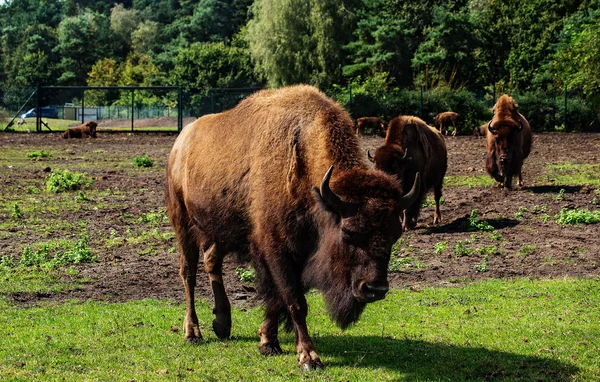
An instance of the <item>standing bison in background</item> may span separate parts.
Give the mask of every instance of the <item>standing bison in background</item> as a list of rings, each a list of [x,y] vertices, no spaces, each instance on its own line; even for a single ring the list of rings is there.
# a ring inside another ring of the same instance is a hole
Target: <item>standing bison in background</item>
[[[434,224],[441,222],[441,215],[439,207],[444,177],[447,169],[447,149],[443,136],[435,128],[428,126],[421,118],[410,116],[400,116],[390,121],[384,144],[376,150],[374,158],[369,157],[375,162],[375,167],[395,176],[403,184],[411,184],[416,178],[417,173],[421,173],[421,182],[420,193],[416,203],[404,211],[403,229],[413,229],[416,225],[422,202],[428,191],[433,188],[436,207],[433,220]]]
[[[194,302],[194,290],[200,253],[210,281],[215,300],[213,330],[220,339],[229,337],[231,328],[230,306],[223,283],[222,272],[223,258],[229,254],[250,254],[257,276],[255,285],[265,307],[265,318],[258,331],[261,353],[267,356],[282,353],[278,339],[278,325],[283,318],[294,331],[299,366],[307,370],[323,367],[308,333],[306,322],[308,308],[304,293],[311,288],[322,290],[330,316],[343,328],[357,320],[367,303],[382,299],[388,290],[387,271],[392,246],[403,233],[399,215],[417,199],[420,182],[418,176],[411,190],[405,196],[394,178],[363,163],[351,118],[342,108],[313,87],[301,85],[275,90],[263,90],[247,98],[234,108],[223,113],[207,115],[185,127],[175,142],[168,160],[166,186],[166,200],[169,217],[175,230],[180,258],[180,272],[186,295],[185,339],[193,343],[201,338]]]
[[[444,134],[444,129],[446,129],[445,135],[447,135],[448,127],[453,126],[453,131],[452,135],[455,136],[457,132],[457,122],[460,114],[453,112],[443,112],[435,115],[435,126],[439,129],[440,133]]]
[[[494,116],[487,126],[487,144],[486,171],[504,187],[511,189],[513,176],[518,175],[517,185],[523,187],[522,174],[522,167],[524,159],[529,155],[531,149],[532,139],[532,132],[529,124],[525,117],[518,112],[518,104],[509,96],[504,93],[498,100],[494,107]]]
[[[386,131],[386,122],[378,117],[361,117],[356,120],[357,124],[356,133],[358,135],[368,135],[373,134],[377,135],[381,137],[385,137]]]
[[[70,138],[81,138],[85,137],[89,138],[91,137],[96,138],[96,134],[97,122],[90,121],[76,127],[66,130],[64,134],[63,133],[63,138],[67,139]]]

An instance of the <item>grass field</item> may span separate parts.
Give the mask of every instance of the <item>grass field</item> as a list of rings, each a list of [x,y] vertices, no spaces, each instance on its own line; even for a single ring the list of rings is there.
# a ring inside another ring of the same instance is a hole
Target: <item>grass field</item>
[[[384,301],[369,306],[360,322],[343,333],[329,321],[319,294],[309,294],[309,328],[313,334],[317,350],[328,368],[312,373],[304,373],[297,368],[292,334],[281,335],[283,356],[263,357],[258,352],[256,331],[261,321],[261,309],[234,309],[232,340],[220,342],[209,328],[212,318],[210,306],[202,301],[198,308],[205,341],[197,345],[187,345],[178,329],[185,306],[168,301],[145,300],[116,304],[97,302],[53,304],[29,308],[14,308],[4,299],[0,303],[0,375],[4,379],[19,380],[287,380],[291,378],[338,381],[393,380],[425,381],[440,380],[456,381],[485,380],[561,381],[565,380],[592,381],[600,379],[600,279],[536,281],[523,280],[481,282],[458,288],[430,288],[417,292],[406,290],[393,290]]]

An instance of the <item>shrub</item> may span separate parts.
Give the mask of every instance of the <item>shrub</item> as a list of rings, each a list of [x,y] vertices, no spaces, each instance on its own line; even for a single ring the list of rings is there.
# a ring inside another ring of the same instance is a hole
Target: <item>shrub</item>
[[[600,210],[592,211],[585,209],[580,210],[576,208],[572,210],[568,210],[563,208],[557,216],[556,222],[563,227],[567,225],[586,224],[596,224],[600,222]]]
[[[56,193],[74,190],[78,190],[84,187],[87,187],[93,184],[93,179],[85,173],[72,172],[66,169],[65,170],[55,169],[51,173],[46,180],[46,191]]]
[[[153,161],[149,158],[147,154],[143,154],[145,155],[138,156],[134,156],[133,158],[133,162],[135,166],[140,167],[152,167],[153,165]]]

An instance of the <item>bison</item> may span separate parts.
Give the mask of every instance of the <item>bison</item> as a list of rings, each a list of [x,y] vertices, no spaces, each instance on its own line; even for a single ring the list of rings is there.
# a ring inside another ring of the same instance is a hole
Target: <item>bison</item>
[[[166,200],[169,218],[175,230],[180,258],[180,273],[186,293],[185,340],[195,342],[202,338],[194,305],[194,290],[200,253],[215,299],[213,327],[215,334],[222,339],[229,337],[231,329],[231,312],[222,277],[223,258],[229,254],[249,254],[257,275],[255,285],[264,305],[265,317],[258,331],[260,352],[266,356],[282,353],[278,339],[278,328],[281,318],[294,330],[298,364],[304,370],[323,367],[308,332],[306,291],[314,287],[322,291],[330,315],[343,329],[358,319],[366,304],[383,298],[388,290],[387,271],[392,246],[402,234],[400,213],[414,203],[419,193],[419,177],[406,195],[394,178],[378,170],[371,169],[363,162],[351,118],[341,107],[311,86],[299,85],[277,90],[264,90],[250,96],[229,111],[205,116],[185,127],[175,142],[168,159],[166,183]]]
[[[447,149],[443,136],[434,128],[429,126],[420,118],[412,116],[400,116],[390,121],[384,144],[376,149],[374,158],[369,155],[370,159],[375,163],[375,167],[395,176],[402,183],[411,184],[416,178],[417,173],[422,173],[420,192],[416,202],[404,212],[403,229],[413,229],[416,225],[422,202],[427,192],[433,188],[436,207],[433,220],[434,224],[441,222],[441,215],[439,207],[444,177],[447,169]]]
[[[486,123],[482,125],[474,128],[473,135],[479,138],[479,137],[483,137],[486,136],[487,132],[487,123]]]
[[[517,185],[523,187],[522,174],[522,167],[524,159],[529,155],[532,143],[532,135],[531,128],[525,117],[518,112],[518,104],[509,96],[504,93],[498,100],[494,107],[494,116],[487,126],[487,143],[486,170],[490,176],[500,182],[500,186],[504,186],[508,189],[512,189],[512,177],[518,175]]]
[[[356,133],[358,135],[363,135],[367,134],[370,135],[374,134],[381,137],[385,137],[386,131],[386,122],[378,117],[361,117],[356,120],[357,124]]]
[[[63,138],[67,139],[70,138],[82,138],[84,137],[89,138],[91,137],[96,138],[96,132],[97,122],[90,121],[76,127],[66,130],[64,134],[63,133]]]
[[[455,136],[457,132],[457,123],[459,116],[459,114],[455,112],[443,112],[435,115],[435,126],[439,129],[440,133],[444,134],[444,129],[446,129],[445,135],[447,135],[448,127],[453,126],[453,131],[452,135]]]

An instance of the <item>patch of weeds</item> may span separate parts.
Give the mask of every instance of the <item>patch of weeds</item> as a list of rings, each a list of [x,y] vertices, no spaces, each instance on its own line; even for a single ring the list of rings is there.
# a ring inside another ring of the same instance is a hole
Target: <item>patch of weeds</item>
[[[498,244],[494,244],[486,246],[477,249],[478,253],[485,256],[486,257],[490,255],[498,255],[502,254],[502,252],[499,248]]]
[[[449,278],[448,281],[450,283],[456,284],[461,283],[467,283],[472,281],[471,278],[464,276],[466,277],[457,277]]]
[[[520,255],[525,256],[533,254],[536,251],[537,247],[538,246],[533,245],[530,245],[523,247],[519,252]]]
[[[600,185],[600,164],[597,163],[593,164],[584,164],[562,163],[560,164],[554,164],[548,165],[546,169],[547,175],[547,179],[554,184],[569,185]]]
[[[470,239],[472,243],[474,243],[478,241],[479,240],[479,236],[477,234],[473,233],[472,235],[471,233]]]
[[[50,153],[46,151],[43,150],[39,151],[35,151],[27,153],[27,157],[30,158],[48,158],[52,156],[51,153]]]
[[[533,214],[546,213],[547,208],[546,204],[544,204],[541,206],[535,205],[531,211]]]
[[[477,175],[475,176],[446,176],[444,180],[444,184],[448,186],[453,186],[473,188],[478,187],[490,187],[495,184],[495,180],[488,176],[484,175]]]
[[[502,239],[503,238],[501,233],[497,231],[494,231],[490,233],[490,238],[493,240],[497,241],[501,241]]]
[[[433,247],[434,251],[437,255],[441,255],[447,248],[448,246],[446,242],[442,241],[443,242],[439,242],[435,243]]]
[[[558,191],[560,192],[554,198],[555,201],[564,201],[566,199],[565,194],[566,190],[562,188]]]
[[[147,213],[143,213],[137,221],[140,223],[149,223],[155,225],[159,225],[163,223],[167,223],[169,222],[166,210],[160,210],[158,211],[151,211]]]
[[[428,195],[424,201],[422,203],[421,207],[424,208],[435,207],[435,200],[433,196],[429,195]],[[441,197],[440,200],[440,206],[444,204],[445,201],[443,197]]]
[[[17,267],[18,263],[16,259],[11,255],[7,256],[5,255],[0,258],[0,271],[7,271]]]
[[[524,213],[529,211],[528,210],[526,207],[519,207],[518,211],[514,214],[515,218],[522,219],[524,219]]]
[[[598,202],[597,197],[594,197],[591,202],[593,205],[598,205]]]
[[[153,162],[146,153],[145,155],[138,156],[134,156],[133,159],[133,164],[138,167],[151,167],[153,166]]]
[[[127,219],[131,219],[135,216],[133,214],[129,213],[123,213],[122,216],[123,218]]]
[[[20,266],[27,267],[38,266],[44,269],[53,269],[60,266],[76,264],[88,263],[97,261],[97,257],[93,255],[87,244],[88,237],[85,235],[73,243],[64,242],[46,243],[34,251],[28,244],[24,250],[20,260]]]
[[[157,254],[155,249],[151,248],[147,248],[138,252],[138,255],[142,256],[147,255],[155,255]]]
[[[547,214],[545,214],[541,216],[541,220],[544,224],[547,223],[551,216]]]
[[[20,207],[18,203],[14,203],[12,209],[11,208],[10,218],[14,220],[22,219],[24,216],[23,212],[22,212]]]
[[[478,213],[477,209],[473,209],[470,214],[468,226],[467,230],[470,231],[494,231],[494,227],[490,225],[487,221],[483,220],[480,221],[478,218]]]
[[[235,268],[235,272],[238,277],[242,282],[247,283],[252,283],[255,281],[256,275],[254,269],[250,268],[246,269],[242,267]]]
[[[106,153],[106,150],[102,149],[96,149],[98,150],[94,150],[94,153],[100,154],[101,153]]]
[[[74,190],[78,190],[82,188],[90,186],[95,181],[85,173],[72,172],[66,169],[65,170],[55,169],[51,173],[46,180],[46,191],[56,193]]]
[[[40,194],[41,192],[41,191],[38,187],[32,186],[27,186],[26,191],[29,194]]]
[[[582,224],[596,224],[600,222],[600,210],[592,211],[585,209],[580,210],[576,208],[572,210],[568,210],[564,207],[557,216],[556,223],[562,226],[571,225]]]
[[[474,265],[473,268],[478,272],[484,272],[488,271],[488,264],[489,260],[488,255],[485,255],[482,263]]]
[[[411,256],[405,257],[395,257],[391,259],[388,269],[389,272],[394,273],[398,272],[402,269],[410,268],[421,269],[426,268],[426,265],[415,258]]]
[[[78,194],[74,199],[78,202],[83,202],[92,201],[92,199],[88,198],[83,191],[80,190]]]
[[[463,240],[465,241],[458,240],[456,243],[454,251],[454,255],[457,256],[469,256],[473,255],[474,251],[473,249],[466,247],[471,244],[470,240]]]

